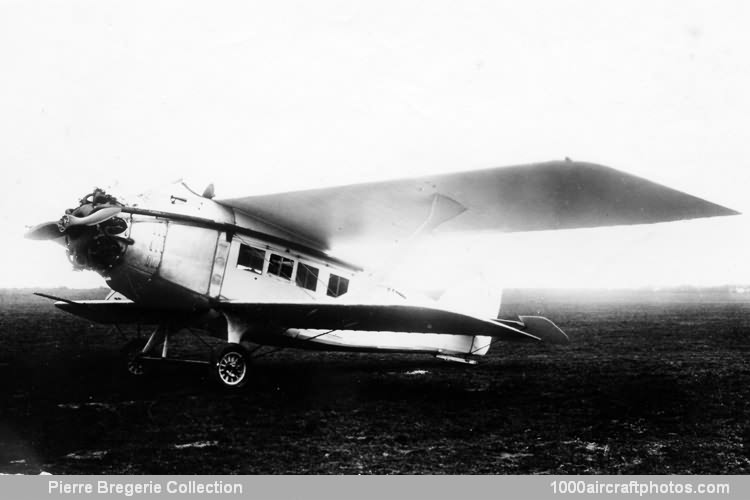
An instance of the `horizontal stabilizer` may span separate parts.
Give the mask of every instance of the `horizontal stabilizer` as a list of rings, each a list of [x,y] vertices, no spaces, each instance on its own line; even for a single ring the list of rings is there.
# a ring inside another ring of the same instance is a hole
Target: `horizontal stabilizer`
[[[564,344],[569,343],[569,337],[555,324],[547,318],[538,316],[520,316],[519,319],[524,325],[523,331],[530,333],[535,336],[539,337],[543,342],[559,344]]]
[[[569,343],[569,337],[555,324],[547,318],[539,316],[520,316],[518,321],[505,320],[499,319],[494,321],[505,325],[514,327],[546,343],[559,344],[565,344]]]

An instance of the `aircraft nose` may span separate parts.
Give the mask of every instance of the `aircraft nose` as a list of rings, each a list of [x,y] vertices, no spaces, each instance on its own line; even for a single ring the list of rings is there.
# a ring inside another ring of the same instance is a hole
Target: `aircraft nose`
[[[58,221],[45,222],[37,225],[28,230],[24,235],[25,238],[35,240],[47,240],[60,238],[66,233],[69,228],[81,226],[95,226],[111,219],[121,212],[121,207],[105,207],[95,211],[88,206],[78,208],[72,213],[67,213]]]
[[[132,240],[119,236],[127,230],[128,224],[126,220],[118,216],[122,211],[122,205],[113,197],[98,189],[82,199],[79,206],[73,209],[66,210],[65,214],[57,221],[44,222],[29,229],[24,236],[32,240],[53,240],[66,247],[70,262],[78,269],[92,269],[100,272],[111,268],[120,258]]]

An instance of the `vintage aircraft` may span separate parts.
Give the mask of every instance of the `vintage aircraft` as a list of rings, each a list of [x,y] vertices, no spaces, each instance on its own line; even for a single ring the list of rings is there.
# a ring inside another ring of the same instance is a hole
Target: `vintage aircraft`
[[[488,352],[491,343],[502,340],[568,342],[567,336],[546,317],[523,316],[512,320],[498,319],[500,296],[480,290],[464,290],[471,307],[456,307],[452,301],[434,300],[384,286],[377,277],[328,253],[338,243],[365,239],[404,245],[430,232],[488,231],[515,232],[639,224],[737,214],[731,210],[644,179],[603,166],[567,160],[415,178],[228,199],[215,199],[212,185],[200,196],[181,183],[140,195],[129,205],[97,188],[55,222],[42,223],[26,233],[27,238],[56,241],[64,246],[74,268],[97,271],[113,291],[105,300],[75,301],[53,297],[58,308],[103,324],[146,324],[156,326],[149,338],[136,342],[127,364],[130,373],[142,374],[146,362],[168,359],[169,340],[181,328],[202,327],[226,341],[214,348],[208,365],[215,379],[226,387],[241,387],[249,380],[250,345],[367,352],[419,352],[467,363]]]

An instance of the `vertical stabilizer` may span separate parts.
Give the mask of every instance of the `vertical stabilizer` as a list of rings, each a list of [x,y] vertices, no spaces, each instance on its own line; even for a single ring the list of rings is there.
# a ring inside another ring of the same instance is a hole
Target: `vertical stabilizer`
[[[502,287],[493,284],[482,276],[478,275],[446,290],[438,300],[438,305],[442,308],[483,319],[494,319],[498,317],[502,301]],[[493,338],[485,336],[474,336],[470,354],[479,356],[487,354]]]
[[[438,299],[438,306],[456,312],[484,319],[494,319],[498,317],[502,301],[502,288],[492,284],[482,276],[477,276],[447,289]]]

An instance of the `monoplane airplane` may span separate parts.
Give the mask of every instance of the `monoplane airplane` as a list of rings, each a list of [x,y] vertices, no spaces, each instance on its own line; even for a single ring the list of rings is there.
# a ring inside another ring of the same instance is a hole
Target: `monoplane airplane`
[[[105,300],[73,301],[54,297],[58,308],[102,324],[146,324],[155,327],[149,338],[136,342],[127,364],[130,373],[141,374],[147,362],[168,359],[168,345],[175,332],[198,326],[227,341],[214,348],[208,366],[217,381],[227,387],[241,387],[249,380],[250,345],[347,351],[424,353],[458,361],[475,362],[495,341],[568,342],[568,337],[549,319],[531,316],[499,320],[499,298],[477,290],[469,309],[450,306],[452,301],[433,300],[382,285],[376,276],[329,253],[337,244],[365,239],[404,245],[430,232],[516,232],[640,224],[737,214],[731,210],[644,179],[603,166],[567,160],[415,178],[228,199],[216,199],[211,185],[200,196],[181,182],[140,196],[130,205],[99,189],[81,199],[76,208],[68,209],[59,221],[40,224],[27,232],[28,239],[53,240],[63,245],[74,268],[97,271],[113,290]]]

